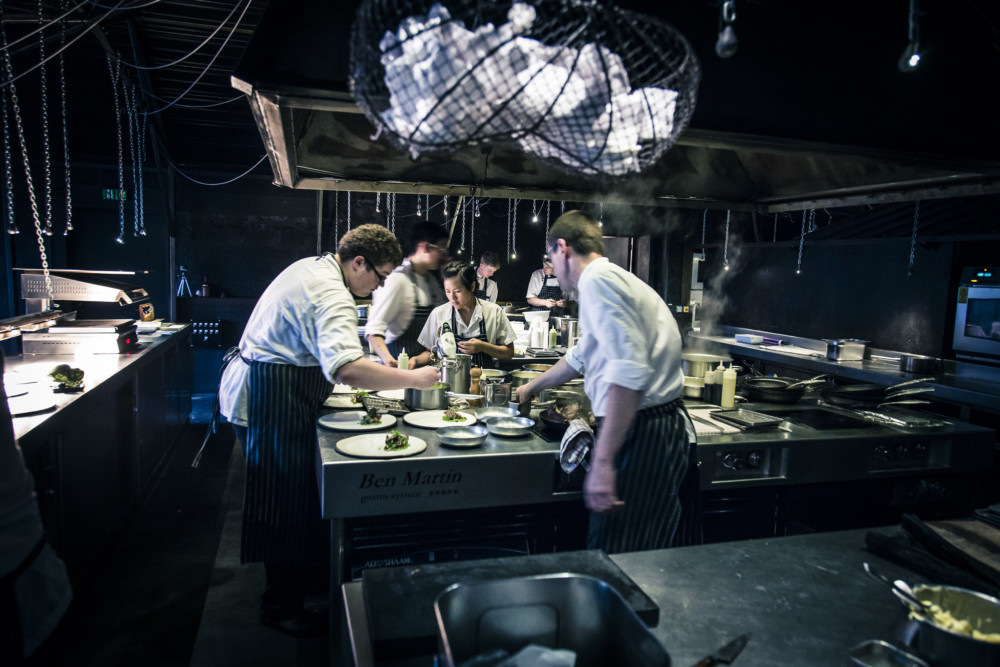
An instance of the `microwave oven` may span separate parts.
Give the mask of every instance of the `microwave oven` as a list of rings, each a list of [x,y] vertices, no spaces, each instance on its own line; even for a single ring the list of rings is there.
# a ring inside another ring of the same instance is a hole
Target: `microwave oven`
[[[1000,269],[987,267],[969,267],[964,269],[959,286],[952,348],[957,358],[990,360],[1000,364]]]

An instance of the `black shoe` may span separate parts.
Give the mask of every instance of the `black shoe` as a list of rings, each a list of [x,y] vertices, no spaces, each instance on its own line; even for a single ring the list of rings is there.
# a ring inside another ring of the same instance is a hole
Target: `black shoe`
[[[290,636],[298,638],[321,636],[329,633],[329,616],[325,614],[313,613],[303,610],[291,616],[279,617],[262,610],[259,617],[262,624]]]

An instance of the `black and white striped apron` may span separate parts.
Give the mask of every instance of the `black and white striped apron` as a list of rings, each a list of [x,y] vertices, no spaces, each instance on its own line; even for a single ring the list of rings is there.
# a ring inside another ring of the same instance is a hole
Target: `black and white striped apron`
[[[687,474],[690,448],[687,418],[680,398],[672,402],[639,410],[616,458],[617,490],[619,497],[626,505],[615,513],[604,515],[591,513],[587,541],[587,549],[601,549],[608,553],[617,553],[665,548],[673,545],[675,535],[681,516],[682,505],[679,490]]]
[[[451,326],[452,330],[455,334],[456,342],[463,340],[479,339],[485,342],[490,342],[487,337],[485,327],[485,312],[479,323],[479,335],[475,336],[458,336],[456,322],[456,310],[453,305],[452,309]],[[473,366],[478,366],[482,368],[494,368],[496,365],[495,359],[485,352],[478,352],[473,354],[471,362]]]
[[[256,361],[251,363],[248,380],[248,423],[245,447],[246,463],[241,559],[242,563],[262,561],[277,565],[306,566],[318,564],[324,528],[321,516],[316,474],[316,419],[322,404],[333,388],[318,365],[305,367]]]
[[[391,343],[387,342],[387,347],[391,355],[396,359],[404,348],[410,357],[416,356],[424,347],[418,343],[418,338],[431,312],[438,304],[433,303],[421,306],[418,301],[417,296],[416,279],[412,272],[412,267],[408,266],[400,270],[413,285],[415,302],[412,319],[402,334]],[[431,276],[428,280],[434,280]]]
[[[488,295],[487,288],[491,278],[482,278],[481,280],[482,284],[481,288],[474,291],[474,296],[478,299],[488,301],[490,300]]]
[[[556,276],[543,275],[542,287],[541,287],[537,296],[540,299],[552,299],[557,301],[563,299],[563,293],[561,288],[558,284],[554,285],[548,285],[549,279],[559,282]],[[550,317],[558,317],[563,315],[563,308],[554,305],[551,309],[541,306],[532,306],[531,310],[535,311],[550,310]]]

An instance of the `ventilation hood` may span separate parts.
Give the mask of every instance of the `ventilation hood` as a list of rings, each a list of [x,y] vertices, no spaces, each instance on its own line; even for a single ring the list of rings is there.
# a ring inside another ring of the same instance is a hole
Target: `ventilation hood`
[[[503,144],[414,159],[380,139],[349,93],[350,29],[358,1],[288,0],[271,3],[231,80],[233,87],[245,94],[262,137],[277,186],[301,189],[510,197],[777,212],[804,209],[982,195],[1000,192],[1000,145],[991,112],[977,91],[999,75],[995,53],[987,63],[973,63],[978,32],[966,32],[935,52],[939,58],[921,71],[904,75],[895,66],[906,39],[886,39],[905,27],[905,11],[893,12],[864,3],[777,3],[745,6],[735,26],[741,41],[737,55],[724,61],[714,54],[716,9],[696,3],[658,3],[657,15],[688,36],[702,64],[702,82],[691,125],[658,163],[642,174],[615,182],[596,182],[568,175]],[[938,16],[938,22],[960,26],[964,17]],[[802,29],[814,20],[824,28],[818,32]],[[848,42],[851,56],[843,63]]]

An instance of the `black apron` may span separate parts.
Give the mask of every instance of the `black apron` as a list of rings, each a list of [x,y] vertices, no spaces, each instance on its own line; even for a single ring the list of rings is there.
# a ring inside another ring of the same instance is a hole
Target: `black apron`
[[[686,536],[677,532],[682,516],[682,506],[692,502],[693,498],[681,498],[681,490],[689,472],[689,457],[693,449],[689,441],[688,418],[680,398],[669,403],[640,410],[624,440],[615,462],[619,498],[626,503],[620,511],[608,515],[590,514],[587,541],[587,549],[602,549],[608,554],[666,548],[687,541]]]
[[[486,301],[490,301],[487,290],[488,284],[491,280],[490,278],[482,278],[482,288],[475,290],[473,294],[478,299]]]
[[[475,336],[459,336],[457,332],[456,309],[452,306],[451,328],[457,342],[463,340],[479,339],[485,342],[490,342],[487,337],[485,329],[485,312],[479,323],[479,335]],[[485,352],[479,352],[472,355],[471,365],[483,368],[494,368],[496,365],[496,360]]]
[[[543,275],[543,279],[542,286],[537,296],[540,299],[552,299],[557,301],[562,299],[563,295],[562,289],[558,284],[554,285],[548,285],[550,279],[559,282],[556,276]],[[534,306],[530,309],[534,311],[550,310],[550,317],[558,317],[563,315],[563,307],[554,306],[550,309],[545,307],[538,306]]]
[[[242,563],[262,561],[276,565],[311,566],[319,562],[325,527],[321,517],[316,472],[316,418],[324,401],[333,389],[319,366],[301,367],[287,364],[251,362],[248,380],[248,422],[245,446],[246,464],[241,559]]]
[[[404,348],[411,358],[417,355],[422,348],[417,340],[431,312],[438,304],[433,303],[423,306],[415,303],[412,320],[401,335],[391,343],[387,342],[387,347],[391,355],[397,359]],[[411,267],[407,266],[401,270],[413,284],[415,296],[417,291]]]

